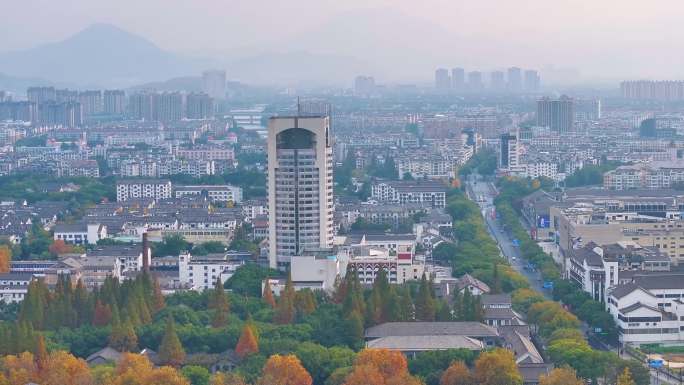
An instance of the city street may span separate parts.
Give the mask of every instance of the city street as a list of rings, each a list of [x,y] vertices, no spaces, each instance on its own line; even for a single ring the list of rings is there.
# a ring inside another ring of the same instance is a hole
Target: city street
[[[497,194],[492,185],[488,182],[481,180],[479,176],[475,175],[470,177],[467,182],[466,189],[468,197],[472,200],[477,203],[485,220],[489,232],[497,242],[501,251],[502,256],[506,258],[514,269],[527,278],[531,287],[541,293],[549,300],[553,300],[552,294],[551,290],[543,288],[543,280],[541,274],[538,270],[533,271],[529,269],[525,269],[526,263],[521,257],[519,249],[514,245],[513,241],[493,216],[494,204],[493,200]],[[674,384],[674,382],[667,382],[664,378],[666,375],[662,373],[657,374],[655,370],[651,370],[651,385],[663,385]],[[593,348],[603,350],[615,350],[615,348],[607,345],[595,338],[588,338],[589,341]],[[586,323],[582,322],[581,328],[585,335],[590,336],[590,328]],[[623,358],[631,358],[623,355]]]

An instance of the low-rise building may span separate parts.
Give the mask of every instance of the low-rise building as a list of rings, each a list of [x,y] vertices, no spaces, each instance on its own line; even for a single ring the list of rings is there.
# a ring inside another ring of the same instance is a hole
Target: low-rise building
[[[174,197],[179,198],[186,196],[199,196],[214,202],[227,202],[240,203],[242,200],[242,188],[229,185],[203,185],[189,186],[174,186]]]
[[[210,254],[203,256],[194,256],[187,252],[178,256],[179,277],[180,285],[191,290],[201,291],[209,289],[214,287],[215,283],[219,280],[224,283],[233,275],[238,268],[244,264],[244,260],[237,260],[230,258],[230,254]]]

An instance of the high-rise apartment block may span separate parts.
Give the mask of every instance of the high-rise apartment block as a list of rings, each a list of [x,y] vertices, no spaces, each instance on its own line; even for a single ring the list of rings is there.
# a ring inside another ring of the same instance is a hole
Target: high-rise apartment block
[[[547,97],[542,98],[537,101],[537,125],[547,127],[559,134],[563,134],[573,131],[575,119],[575,108],[573,99],[564,95],[557,99],[553,100]]]
[[[451,70],[452,86],[453,88],[458,91],[463,91],[465,88],[465,70],[462,68],[454,68]]]
[[[186,105],[187,107],[187,119],[207,119],[212,117],[214,112],[214,105],[213,100],[208,94],[204,93],[191,93],[187,95]]]
[[[440,90],[447,90],[451,88],[451,78],[447,69],[443,68],[440,68],[435,71],[435,87]]]
[[[125,113],[125,92],[122,90],[104,90],[104,102],[103,109],[105,114],[112,115],[121,115]]]
[[[355,78],[354,83],[354,94],[362,96],[367,96],[374,93],[376,88],[374,77],[370,76],[366,76],[360,75]]]
[[[526,70],[524,73],[524,90],[528,92],[537,92],[540,87],[540,76],[536,70]]]
[[[468,89],[471,91],[476,91],[474,92],[480,91],[484,89],[484,85],[482,77],[482,73],[478,71],[473,71],[468,73]]]
[[[515,170],[519,165],[520,148],[517,134],[508,133],[501,135],[500,140],[499,168],[506,170]]]
[[[512,67],[507,69],[508,87],[509,91],[514,92],[520,92],[522,89],[522,70],[517,67]]]
[[[684,100],[684,81],[657,81],[641,80],[639,81],[623,81],[620,85],[622,98],[630,99],[657,100]]]
[[[494,91],[501,91],[505,90],[506,87],[505,76],[504,72],[500,71],[493,71],[490,75],[490,88]]]
[[[299,116],[276,117],[269,119],[268,132],[268,184],[269,216],[269,263],[271,267],[282,267],[288,265],[292,257],[300,255],[305,251],[313,251],[333,246],[333,167],[332,138],[329,127],[329,118],[325,116]]]
[[[56,101],[56,91],[54,87],[30,87],[27,91],[27,97],[28,101],[39,104],[51,101]]]
[[[88,116],[93,115],[101,113],[103,108],[102,99],[102,94],[100,90],[87,90],[79,93],[78,98],[83,110],[83,115]]]
[[[226,70],[208,70],[203,72],[202,77],[202,88],[203,92],[215,99],[224,99],[226,92]]]

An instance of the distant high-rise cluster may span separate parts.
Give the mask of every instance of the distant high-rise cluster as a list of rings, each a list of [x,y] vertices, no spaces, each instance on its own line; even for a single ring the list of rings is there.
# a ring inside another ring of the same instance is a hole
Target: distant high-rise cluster
[[[354,81],[354,94],[362,96],[367,96],[375,92],[376,88],[375,81],[374,77],[370,76],[365,76],[361,75],[356,77]]]
[[[192,119],[205,119],[211,117],[214,111],[214,103],[212,98],[206,93],[191,93],[186,95],[180,92],[164,92],[160,93],[143,91],[132,94],[129,98],[128,109],[128,116],[133,119],[151,121],[177,121],[185,118]]]
[[[557,99],[551,99],[547,97],[542,98],[537,101],[537,126],[549,127],[553,131],[559,134],[569,133],[573,130],[575,119],[575,101],[571,98],[564,95]]]
[[[126,100],[124,91],[120,90],[104,90],[104,103],[103,110],[105,114],[112,115],[121,115],[125,113],[126,104]]]
[[[540,87],[540,76],[536,70],[523,70],[517,67],[510,67],[505,73],[502,71],[494,71],[488,74],[487,80],[481,71],[475,71],[467,72],[462,68],[454,68],[450,71],[445,68],[438,68],[435,72],[435,89],[444,91],[451,90],[461,92],[480,92],[484,91],[517,93],[526,92],[537,92]]]
[[[658,81],[640,80],[638,81],[623,81],[620,85],[622,97],[627,99],[650,100],[684,100],[684,81]]]
[[[202,77],[202,88],[203,92],[207,94],[211,97],[215,99],[221,99],[225,98],[226,94],[226,71],[222,70],[208,70],[203,72]]]

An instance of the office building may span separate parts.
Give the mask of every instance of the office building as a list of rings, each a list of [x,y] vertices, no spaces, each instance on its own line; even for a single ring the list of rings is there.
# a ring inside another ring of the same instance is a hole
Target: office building
[[[121,115],[125,113],[125,94],[123,90],[104,90],[104,101],[103,110],[105,114],[112,115]]]
[[[435,88],[439,90],[447,90],[451,88],[451,78],[447,69],[443,68],[440,68],[435,71]]]
[[[301,255],[304,251],[332,248],[333,238],[333,178],[332,139],[329,128],[329,120],[328,116],[295,116],[270,118],[268,128],[268,176],[269,210],[269,263],[271,267],[286,266],[293,256]]]
[[[537,101],[537,126],[548,127],[558,134],[564,134],[572,131],[574,127],[575,117],[575,108],[573,99],[564,95],[557,99],[553,100],[547,97],[542,98]]]
[[[188,119],[208,119],[213,117],[214,109],[214,104],[212,98],[208,94],[204,93],[189,93],[186,98],[187,114],[186,114]]]
[[[202,88],[203,92],[207,94],[211,97],[215,99],[224,99],[226,94],[226,70],[208,70],[203,72],[202,77]]]
[[[539,91],[540,85],[540,76],[536,70],[526,70],[524,73],[524,90],[528,92],[535,92]]]
[[[509,92],[518,92],[522,91],[522,70],[517,67],[512,67],[507,70],[508,86]]]
[[[468,89],[472,92],[478,92],[483,90],[484,86],[482,77],[482,73],[478,71],[473,71],[468,73]]]
[[[453,68],[451,71],[452,88],[458,91],[462,91],[465,90],[465,70],[462,68]]]
[[[493,91],[502,91],[506,89],[505,74],[501,71],[493,71],[490,75],[490,89]]]

